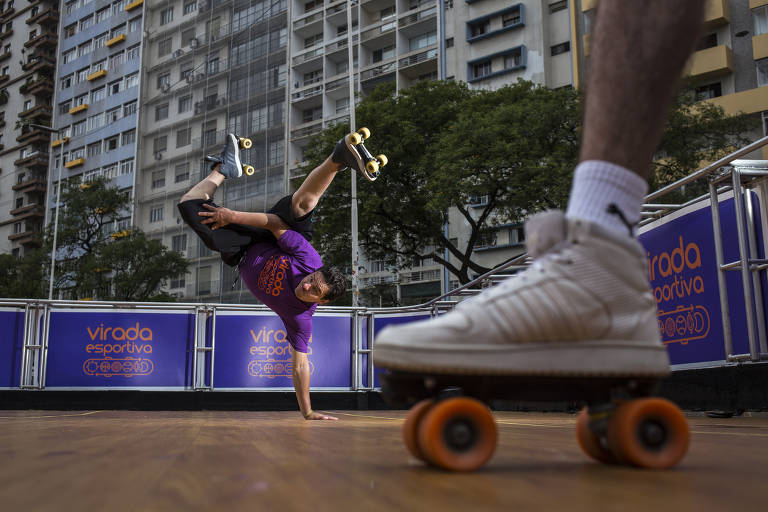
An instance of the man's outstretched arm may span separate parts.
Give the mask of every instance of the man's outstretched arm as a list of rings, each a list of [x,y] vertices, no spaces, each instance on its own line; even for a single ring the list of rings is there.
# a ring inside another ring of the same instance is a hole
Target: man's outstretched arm
[[[309,393],[310,373],[307,354],[293,350],[292,353],[292,374],[293,382],[299,406],[302,414],[306,420],[337,420],[337,418],[316,412],[311,409],[310,392]]]
[[[266,229],[272,232],[277,240],[290,228],[278,215],[268,213],[235,211],[224,207],[215,207],[209,204],[204,203],[203,206],[210,211],[199,212],[199,215],[207,218],[201,222],[204,224],[209,224],[212,230],[225,226],[231,223]]]

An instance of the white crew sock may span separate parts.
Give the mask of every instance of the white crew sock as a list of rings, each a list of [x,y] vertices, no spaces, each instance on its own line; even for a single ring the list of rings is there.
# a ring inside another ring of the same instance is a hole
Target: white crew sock
[[[637,174],[623,167],[605,161],[590,160],[579,163],[575,171],[566,216],[570,218],[577,218],[593,222],[621,235],[629,234],[627,225],[617,213],[609,213],[609,205],[615,204],[628,223],[634,226],[640,219],[641,207],[648,188],[647,182]]]

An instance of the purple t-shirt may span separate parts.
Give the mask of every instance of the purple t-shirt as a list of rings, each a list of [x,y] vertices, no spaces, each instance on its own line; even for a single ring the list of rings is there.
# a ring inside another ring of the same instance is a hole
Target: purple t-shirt
[[[319,269],[323,264],[319,255],[309,242],[297,232],[288,229],[277,242],[257,243],[251,245],[239,267],[240,276],[252,294],[278,315],[285,325],[288,340],[295,351],[306,353],[312,332],[312,316],[318,304],[300,301],[295,294],[295,288],[304,277]]]

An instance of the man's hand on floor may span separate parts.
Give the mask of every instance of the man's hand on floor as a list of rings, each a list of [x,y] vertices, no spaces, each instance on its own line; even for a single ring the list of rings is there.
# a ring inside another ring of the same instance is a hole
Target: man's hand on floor
[[[313,411],[311,411],[306,417],[305,415],[305,420],[338,420],[338,418]]]

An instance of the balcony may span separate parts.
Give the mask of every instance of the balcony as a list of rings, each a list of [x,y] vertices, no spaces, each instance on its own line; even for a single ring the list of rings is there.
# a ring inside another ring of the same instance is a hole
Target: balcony
[[[729,74],[733,72],[733,59],[732,50],[725,45],[720,45],[715,47],[709,48],[695,52],[690,59],[688,63],[689,70],[688,73],[691,77],[698,79],[707,79]]]
[[[56,57],[53,53],[37,51],[30,56],[28,62],[22,65],[22,70],[26,72],[42,72],[46,71],[52,74],[55,72],[56,61]]]
[[[143,4],[143,0],[136,0],[132,2],[127,4],[125,8],[126,11],[129,12],[139,7]]]
[[[49,155],[47,152],[36,151],[13,162],[16,167],[22,167],[30,169],[48,169]]]
[[[16,184],[11,188],[15,191],[25,193],[44,192],[46,191],[46,178],[44,174],[34,174],[23,181]]]
[[[58,38],[56,34],[51,32],[45,32],[25,42],[24,45],[26,48],[55,49],[58,44]]]
[[[396,63],[397,62],[393,61],[388,63],[376,66],[365,70],[360,73],[360,80],[363,81],[381,77],[394,72],[396,68]]]
[[[85,159],[81,157],[67,162],[65,163],[64,167],[70,169],[68,168],[73,168],[84,164],[85,160]]]
[[[107,76],[107,71],[106,69],[102,69],[100,70],[95,72],[87,76],[87,80],[89,81],[93,81],[104,77]]]
[[[2,84],[7,81],[10,80],[10,75],[8,74],[4,74],[0,75],[0,84]]]
[[[39,210],[39,215],[44,215],[43,204],[33,203],[11,210],[10,213],[13,216],[21,216],[27,214],[32,214],[25,217],[26,218],[35,217]],[[14,220],[18,220],[18,218]]]
[[[19,89],[19,92],[23,94],[31,94],[40,97],[50,97],[53,93],[54,85],[52,79],[47,76],[41,76],[36,79],[29,80],[22,85]]]
[[[58,25],[59,18],[59,14],[58,10],[53,8],[48,9],[43,11],[34,16],[27,19],[26,22],[29,25],[36,23],[42,26],[50,27],[55,29]]]
[[[0,54],[0,62],[4,61],[10,58],[12,54],[12,51],[8,50],[1,53]]]
[[[305,126],[299,128],[291,131],[291,140],[295,141],[295,140],[299,139],[313,135],[322,131],[323,126],[322,119],[318,120],[312,121]]]
[[[52,107],[48,105],[42,104],[41,105],[37,105],[19,113],[18,115],[20,118],[27,119],[34,121],[50,121],[52,114]]]
[[[5,21],[15,14],[16,11],[14,7],[12,7],[0,13],[0,22],[4,22]]]
[[[704,30],[709,30],[717,28],[721,26],[726,25],[730,22],[729,15],[728,0],[709,0],[705,3]]]
[[[294,93],[291,96],[291,100],[294,102],[300,100],[306,99],[323,93],[323,85],[317,85],[319,86],[310,87]]]
[[[42,130],[38,128],[32,128],[28,126],[23,126],[21,135],[16,138],[16,142],[28,144],[32,143],[41,142],[47,144],[50,139],[50,134],[46,131]]]
[[[88,108],[88,104],[86,103],[73,107],[69,110],[69,114],[72,115],[82,112],[86,111]]]
[[[21,233],[9,235],[8,239],[11,241],[16,241],[22,245],[26,246],[31,245],[36,245],[36,246],[40,244],[39,233],[40,232],[27,230]]]
[[[51,143],[51,147],[57,147],[63,144],[67,144],[69,142],[70,138],[71,137],[63,137],[63,138],[55,140]]]
[[[292,61],[294,65],[301,64],[312,60],[318,57],[320,57],[324,54],[324,50],[323,46],[319,46],[305,53],[293,57]]]
[[[106,46],[109,47],[124,42],[126,39],[126,34],[121,34],[109,40],[106,42]]]

